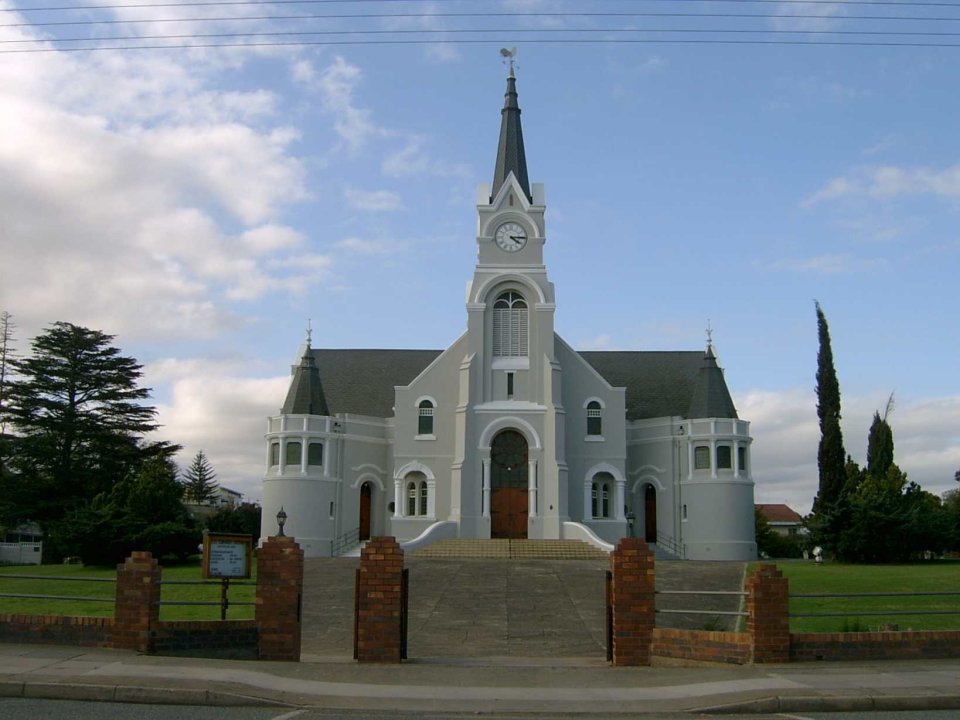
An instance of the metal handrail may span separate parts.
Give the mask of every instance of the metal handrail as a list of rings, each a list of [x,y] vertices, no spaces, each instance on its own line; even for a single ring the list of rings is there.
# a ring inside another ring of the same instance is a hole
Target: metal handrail
[[[681,559],[685,559],[685,552],[683,546],[671,538],[658,531],[657,536],[656,544],[663,547],[667,550]]]
[[[359,543],[359,539],[360,529],[357,527],[335,539],[331,544],[331,555],[334,556],[340,555],[343,551],[354,546]]]

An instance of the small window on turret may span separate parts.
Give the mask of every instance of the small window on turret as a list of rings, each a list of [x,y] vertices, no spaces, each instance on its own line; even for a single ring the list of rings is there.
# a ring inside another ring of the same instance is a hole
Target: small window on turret
[[[694,468],[697,470],[705,470],[710,469],[710,449],[706,446],[697,446],[694,451]]]
[[[717,469],[732,469],[732,448],[728,445],[718,445],[716,450],[717,454]]]
[[[280,442],[273,442],[270,446],[270,465],[275,466],[279,465],[280,451]]]
[[[308,465],[315,466],[322,466],[323,462],[323,443],[311,442],[308,446]]]
[[[738,462],[739,472],[742,474],[746,474],[748,470],[747,463],[747,448],[741,445],[738,449]]]
[[[300,465],[302,454],[302,446],[300,442],[294,441],[289,441],[286,443],[285,462],[286,465]]]

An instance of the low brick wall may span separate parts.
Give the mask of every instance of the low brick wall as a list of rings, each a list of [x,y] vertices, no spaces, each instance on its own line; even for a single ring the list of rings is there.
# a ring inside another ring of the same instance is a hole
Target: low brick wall
[[[88,647],[110,647],[112,642],[113,626],[113,618],[91,617],[48,616],[4,613],[0,615],[0,642],[69,645]]]
[[[750,634],[742,633],[668,628],[654,628],[651,652],[653,656],[686,660],[742,664],[750,663],[752,659],[752,640]]]
[[[150,652],[162,655],[227,659],[257,659],[259,636],[256,622],[252,620],[216,621],[161,621],[151,635]]]
[[[881,632],[815,633],[804,633],[790,634],[790,661],[836,660],[840,661],[906,659],[939,659],[960,657],[960,631],[885,631]]]

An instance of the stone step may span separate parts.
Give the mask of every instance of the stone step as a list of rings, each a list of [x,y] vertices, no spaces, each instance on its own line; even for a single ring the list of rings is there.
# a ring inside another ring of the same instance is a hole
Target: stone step
[[[524,540],[502,539],[451,539],[436,542],[412,552],[412,557],[418,558],[483,559],[609,559],[607,553],[585,542],[577,540]]]

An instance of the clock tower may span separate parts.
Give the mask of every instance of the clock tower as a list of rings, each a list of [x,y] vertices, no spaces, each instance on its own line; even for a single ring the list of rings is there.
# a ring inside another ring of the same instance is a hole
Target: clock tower
[[[555,304],[554,287],[548,278],[543,256],[545,241],[545,205],[543,184],[529,184],[515,77],[512,66],[507,80],[493,184],[479,187],[477,201],[477,264],[467,290],[468,329],[461,381],[462,461],[462,491],[471,495],[471,486],[479,483],[481,502],[472,517],[467,517],[468,502],[462,503],[464,534],[498,537],[560,537],[560,525],[567,517],[566,465],[563,456],[563,413],[560,401],[560,368],[555,356],[554,321]]]

